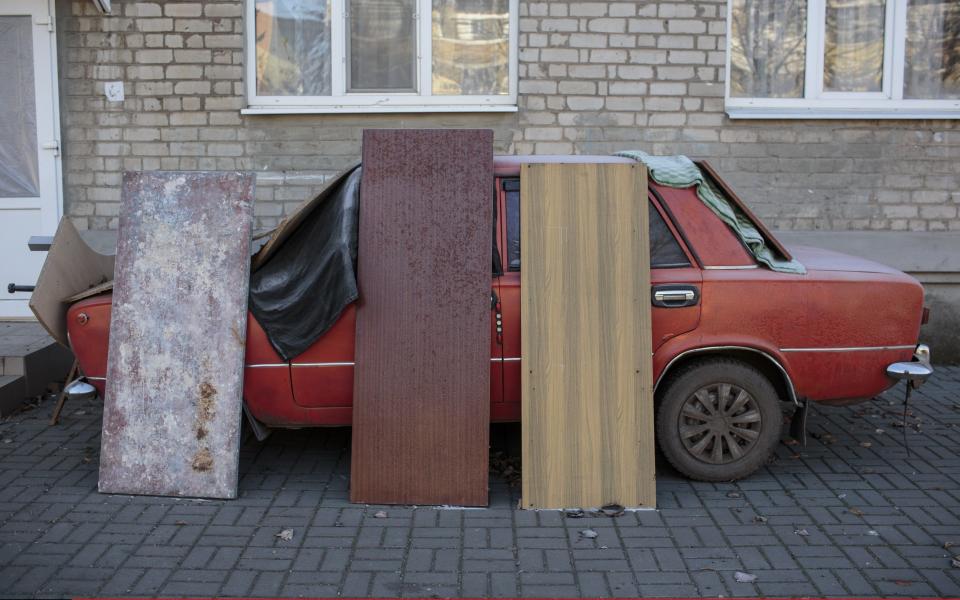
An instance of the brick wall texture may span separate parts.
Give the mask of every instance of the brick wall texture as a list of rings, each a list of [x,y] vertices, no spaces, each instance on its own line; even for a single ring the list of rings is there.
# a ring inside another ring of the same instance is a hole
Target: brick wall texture
[[[779,229],[960,231],[960,122],[947,120],[729,120],[723,110],[723,94],[726,2],[722,0],[608,2],[520,1],[519,112],[494,114],[312,115],[240,115],[244,104],[244,26],[242,1],[169,2],[113,0],[113,16],[98,15],[90,0],[56,0],[66,211],[82,228],[116,228],[122,171],[130,169],[244,169],[258,173],[257,227],[268,228],[313,191],[329,175],[359,157],[361,130],[376,127],[483,127],[495,130],[496,150],[502,153],[606,153],[636,148],[658,154],[682,153],[712,160],[764,220]],[[104,81],[125,81],[126,100],[109,103],[103,95]]]

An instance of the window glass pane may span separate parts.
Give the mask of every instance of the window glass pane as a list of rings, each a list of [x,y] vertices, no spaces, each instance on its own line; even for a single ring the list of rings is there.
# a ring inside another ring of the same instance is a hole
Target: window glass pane
[[[256,2],[256,50],[257,92],[261,95],[292,96],[311,95],[331,95],[330,54],[329,0],[273,0]]]
[[[514,271],[520,269],[520,207],[519,203],[520,195],[520,191],[506,191],[506,214],[507,264],[508,270]]]
[[[664,268],[684,266],[689,266],[689,261],[658,211],[651,202],[649,206],[650,259],[652,268]],[[520,192],[507,189],[506,194],[506,215],[507,268],[511,271],[520,270],[521,263],[520,254]]]
[[[649,208],[650,252],[651,267],[667,267],[688,266],[689,262],[672,233],[655,207],[651,204]]]
[[[434,95],[491,95],[508,93],[508,41],[509,11],[508,0],[432,0],[432,87]]]
[[[0,74],[0,79],[4,84],[0,89],[0,198],[21,197],[37,197],[39,188],[35,92],[32,29],[32,21],[30,16],[0,16]]]
[[[956,0],[908,0],[904,89],[904,97],[912,99],[941,99],[960,98],[960,3]]]
[[[824,90],[846,92],[882,92],[883,76],[886,0],[827,0],[824,46]]]
[[[357,92],[396,91],[416,91],[416,43],[415,0],[349,0],[348,5],[349,28],[348,69],[349,76],[348,91]]]
[[[807,0],[732,0],[732,16],[730,25],[731,71],[730,94],[734,97],[780,98],[801,98],[804,94]]]

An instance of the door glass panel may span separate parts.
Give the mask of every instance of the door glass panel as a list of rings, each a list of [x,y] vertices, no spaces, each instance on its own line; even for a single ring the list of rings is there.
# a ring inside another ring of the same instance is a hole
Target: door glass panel
[[[827,0],[824,57],[824,90],[842,92],[882,92],[883,74],[886,0]]]
[[[348,69],[348,92],[416,92],[416,45],[415,0],[349,0],[348,16],[349,20]]]
[[[732,0],[732,15],[730,24],[731,74],[730,92],[732,97],[775,98],[801,98],[804,94],[806,40],[807,0]]]
[[[39,197],[39,175],[37,145],[36,108],[34,81],[34,65],[31,16],[0,16],[0,80],[4,83],[0,88],[0,197]]]
[[[432,0],[432,87],[434,95],[492,95],[508,93],[508,41],[509,11],[508,0]]]
[[[325,96],[331,93],[331,58],[329,7],[329,0],[274,0],[256,2],[256,49],[257,93],[261,95],[284,96],[318,95]]]
[[[960,3],[955,0],[910,0],[908,4],[905,58],[904,97],[912,99],[943,99],[960,98]]]

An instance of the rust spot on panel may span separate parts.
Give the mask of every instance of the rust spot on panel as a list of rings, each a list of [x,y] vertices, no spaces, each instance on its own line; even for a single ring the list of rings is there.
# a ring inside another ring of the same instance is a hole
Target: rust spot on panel
[[[210,420],[215,415],[215,397],[217,393],[215,388],[207,382],[202,382],[199,387],[200,395],[198,405],[198,410],[197,419],[202,423]]]
[[[213,458],[209,448],[201,448],[195,455],[192,462],[192,467],[195,471],[202,472],[210,471],[213,467]]]

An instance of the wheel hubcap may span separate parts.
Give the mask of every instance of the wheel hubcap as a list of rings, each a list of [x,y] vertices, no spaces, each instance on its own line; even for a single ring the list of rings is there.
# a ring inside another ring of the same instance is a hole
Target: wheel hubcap
[[[752,449],[759,437],[762,424],[762,417],[755,399],[745,390],[733,384],[720,383],[702,387],[687,398],[682,408],[678,422],[681,440],[688,452],[699,460],[712,464],[726,464],[740,459]]]

